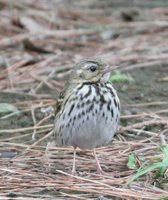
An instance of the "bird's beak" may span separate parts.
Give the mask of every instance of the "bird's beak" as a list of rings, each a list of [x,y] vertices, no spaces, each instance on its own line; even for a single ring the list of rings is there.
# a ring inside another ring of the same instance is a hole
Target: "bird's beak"
[[[115,70],[119,68],[119,66],[108,66],[102,71],[103,73],[104,74],[114,71],[112,70]]]
[[[102,70],[103,76],[102,77],[102,81],[107,82],[109,79],[111,75],[111,72],[116,69],[120,67],[118,66],[106,66],[106,68]]]

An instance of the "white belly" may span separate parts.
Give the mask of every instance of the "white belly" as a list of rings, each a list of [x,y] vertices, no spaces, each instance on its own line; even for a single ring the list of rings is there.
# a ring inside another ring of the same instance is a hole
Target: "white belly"
[[[69,104],[67,101],[64,107],[65,109],[60,111],[56,119],[55,126],[56,138],[57,142],[61,145],[67,145],[77,147],[84,149],[92,149],[96,147],[104,145],[110,142],[118,128],[118,124],[120,115],[119,100],[116,93],[111,84],[104,84],[104,86],[108,86],[109,89],[103,88],[91,86],[86,85],[77,93],[77,89],[75,89],[69,99]],[[74,101],[71,102],[71,100],[75,95],[76,102],[79,102],[78,105],[72,106]],[[92,90],[88,97],[89,90]]]

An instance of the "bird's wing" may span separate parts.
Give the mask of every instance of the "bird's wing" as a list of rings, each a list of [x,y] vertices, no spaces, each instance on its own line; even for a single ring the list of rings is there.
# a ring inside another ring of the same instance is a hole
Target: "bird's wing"
[[[64,92],[61,92],[57,101],[55,111],[55,117],[61,109],[62,104],[63,102],[64,96]]]

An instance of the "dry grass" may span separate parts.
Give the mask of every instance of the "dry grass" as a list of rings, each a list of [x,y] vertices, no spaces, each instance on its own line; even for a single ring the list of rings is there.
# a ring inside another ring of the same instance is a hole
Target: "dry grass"
[[[61,198],[91,199],[100,196],[114,196],[126,199],[157,199],[163,196],[167,196],[168,192],[152,185],[158,181],[154,179],[154,173],[152,172],[146,175],[142,179],[137,182],[132,183],[128,186],[126,184],[135,171],[133,170],[129,170],[127,166],[128,155],[131,153],[135,153],[140,166],[142,163],[141,156],[143,156],[147,162],[154,158],[161,158],[163,154],[157,149],[161,139],[159,135],[152,135],[146,139],[129,141],[124,137],[121,139],[114,141],[112,146],[104,147],[97,150],[102,166],[107,172],[107,176],[97,174],[95,170],[95,165],[92,154],[89,152],[78,152],[77,161],[78,176],[71,175],[72,159],[72,148],[54,148],[50,149],[50,156],[49,161],[45,156],[45,146],[33,146],[29,148],[31,146],[17,143],[5,142],[0,142],[1,150],[16,153],[19,155],[12,159],[1,159],[1,179],[0,183],[1,189],[1,194],[12,196],[13,195],[25,197],[26,196],[42,198],[54,198],[54,196]],[[25,151],[28,147],[29,149]]]
[[[77,158],[77,164],[78,176],[71,176],[72,158],[72,149],[54,147],[49,150],[49,159],[45,155],[45,147],[52,134],[53,120],[53,110],[59,93],[63,88],[73,63],[84,57],[92,56],[101,57],[110,64],[119,65],[121,70],[126,73],[142,68],[144,69],[163,66],[167,67],[168,61],[167,44],[168,46],[167,33],[168,8],[164,7],[151,8],[146,10],[132,7],[115,9],[108,1],[65,1],[61,2],[56,0],[51,2],[30,0],[22,1],[12,1],[0,0],[0,16],[1,20],[0,29],[0,103],[11,103],[19,110],[17,114],[1,115],[0,130],[0,199],[51,199],[110,199],[115,197],[121,199],[155,199],[168,198],[167,180],[168,174],[166,169],[162,177],[156,178],[156,169],[151,171],[127,185],[127,183],[139,169],[163,160],[163,153],[159,148],[167,143],[168,124],[166,95],[158,101],[133,103],[129,103],[122,100],[122,109],[121,126],[117,136],[111,145],[97,149],[102,166],[107,173],[107,176],[96,174],[92,153],[88,151],[78,151]],[[127,165],[129,155],[134,153],[137,169],[130,169]],[[156,81],[167,83],[167,74]],[[138,113],[131,113],[130,109],[138,109]],[[141,1],[142,5],[146,2]]]

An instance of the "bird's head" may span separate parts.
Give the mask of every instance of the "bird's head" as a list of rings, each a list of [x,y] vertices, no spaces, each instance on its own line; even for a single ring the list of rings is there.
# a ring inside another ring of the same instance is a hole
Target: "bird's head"
[[[112,70],[116,69],[116,66],[109,67],[107,64],[100,60],[96,59],[85,59],[78,63],[74,68],[72,72],[72,81],[80,83],[88,82],[92,83],[99,82],[107,82],[110,76]]]

